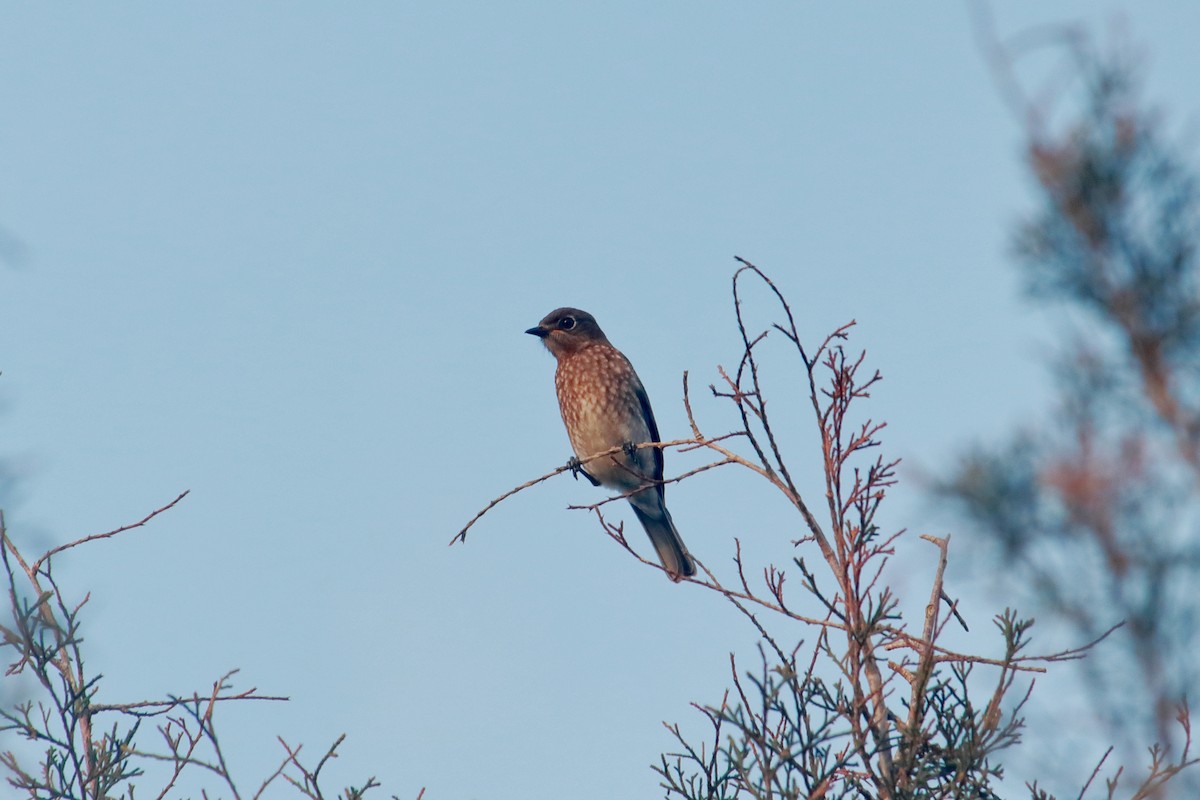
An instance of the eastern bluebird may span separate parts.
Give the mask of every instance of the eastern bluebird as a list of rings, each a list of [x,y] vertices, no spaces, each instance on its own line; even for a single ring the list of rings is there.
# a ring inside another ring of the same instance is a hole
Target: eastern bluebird
[[[696,568],[673,523],[665,504],[663,478],[664,460],[661,447],[635,449],[632,445],[659,441],[659,432],[644,388],[629,360],[609,342],[591,314],[568,306],[551,312],[526,333],[540,337],[557,362],[555,381],[560,410],[576,457],[581,460],[622,445],[621,451],[590,462],[579,468],[591,482],[624,493],[638,491],[627,498],[648,535],[669,577],[675,582],[695,574]]]

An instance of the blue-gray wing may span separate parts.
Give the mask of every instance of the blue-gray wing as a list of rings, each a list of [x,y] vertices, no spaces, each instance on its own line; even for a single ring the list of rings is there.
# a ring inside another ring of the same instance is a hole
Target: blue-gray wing
[[[659,432],[647,394],[641,382],[637,379],[635,390],[642,414],[650,434],[651,440],[656,442],[661,441]],[[653,460],[652,472],[650,476],[656,481],[661,481],[664,474],[664,456],[661,448],[656,447],[651,449]],[[663,484],[659,483],[656,488],[660,496],[665,496]]]

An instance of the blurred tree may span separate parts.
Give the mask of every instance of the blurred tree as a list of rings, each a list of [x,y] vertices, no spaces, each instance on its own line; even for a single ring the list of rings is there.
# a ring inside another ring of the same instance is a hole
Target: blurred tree
[[[989,36],[988,52],[1002,89],[1024,124],[1026,155],[1039,206],[1015,231],[1014,247],[1028,296],[1056,310],[1066,330],[1051,359],[1058,400],[1045,421],[1013,433],[1008,442],[969,450],[937,486],[987,538],[987,563],[1002,559],[1005,569],[994,570],[1006,596],[1092,640],[1117,622],[1125,624],[1080,664],[1092,706],[1128,758],[1152,741],[1183,747],[1177,716],[1189,688],[1197,686],[1200,535],[1200,307],[1196,252],[1200,239],[1200,203],[1195,172],[1164,136],[1157,116],[1140,103],[1136,64],[1123,47],[1100,53],[1077,31],[1045,28],[1001,45]],[[1022,90],[1013,67],[1030,42],[1067,55],[1066,82],[1056,73],[1052,92],[1034,103]],[[1200,782],[1194,774],[1171,785],[1179,797],[1200,797]]]

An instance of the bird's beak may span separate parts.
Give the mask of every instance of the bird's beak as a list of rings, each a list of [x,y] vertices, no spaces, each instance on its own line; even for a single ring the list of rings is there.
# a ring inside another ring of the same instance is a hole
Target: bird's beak
[[[541,338],[545,338],[549,335],[549,331],[545,328],[539,325],[525,331],[526,334],[533,335]]]

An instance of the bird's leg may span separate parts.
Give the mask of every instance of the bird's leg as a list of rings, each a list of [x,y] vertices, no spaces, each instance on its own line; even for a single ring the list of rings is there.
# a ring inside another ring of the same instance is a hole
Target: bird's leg
[[[633,459],[636,457],[637,449],[637,443],[630,441],[623,442],[622,448],[625,454],[628,458]]]
[[[586,471],[577,457],[573,456],[569,460],[566,465],[571,472],[573,477],[577,480],[580,474],[587,478],[594,486],[600,486],[600,481]]]

